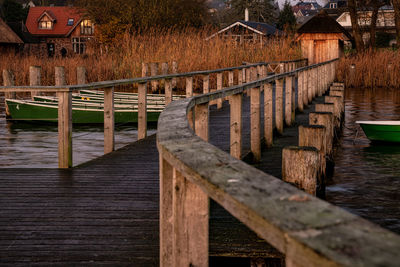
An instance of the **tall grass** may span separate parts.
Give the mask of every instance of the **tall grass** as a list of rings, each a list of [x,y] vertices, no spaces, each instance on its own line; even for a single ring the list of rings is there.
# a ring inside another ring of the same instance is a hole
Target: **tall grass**
[[[187,29],[183,31],[159,31],[153,30],[145,33],[132,35],[126,34],[120,39],[114,42],[112,46],[99,48],[92,47],[87,56],[76,56],[65,58],[39,58],[31,56],[0,55],[0,69],[10,69],[15,73],[16,85],[27,85],[29,81],[29,66],[37,65],[42,67],[42,85],[54,85],[54,66],[65,66],[67,83],[72,84],[76,83],[76,66],[83,66],[87,67],[88,81],[91,82],[136,77],[141,77],[141,62],[167,62],[178,61],[178,72],[212,69],[240,65],[243,61],[252,62],[296,59],[300,58],[301,54],[299,47],[293,44],[290,38],[272,38],[263,47],[259,44],[245,44],[241,45],[217,38],[208,41],[204,40],[211,34],[208,29],[199,30]]]
[[[369,50],[362,53],[351,56],[344,57],[339,61],[337,75],[338,80],[344,81],[347,87],[379,88],[400,88],[400,51],[384,50],[379,50],[377,51]],[[352,65],[354,65],[354,69],[350,70]]]

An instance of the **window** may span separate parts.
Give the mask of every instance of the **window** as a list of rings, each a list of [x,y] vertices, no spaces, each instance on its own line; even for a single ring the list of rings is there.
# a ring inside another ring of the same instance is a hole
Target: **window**
[[[73,26],[74,22],[74,19],[73,18],[69,18],[67,24],[67,26]]]
[[[86,19],[82,21],[80,25],[81,29],[81,34],[84,35],[93,35],[94,33],[94,25],[91,21],[91,20]]]
[[[331,9],[337,8],[337,3],[330,3],[330,8],[333,8]]]
[[[86,43],[89,39],[90,38],[78,37],[73,37],[72,40],[72,44],[74,53],[79,54],[84,54],[86,51]]]
[[[52,29],[53,27],[53,23],[47,16],[43,16],[43,17],[39,22],[39,29]]]

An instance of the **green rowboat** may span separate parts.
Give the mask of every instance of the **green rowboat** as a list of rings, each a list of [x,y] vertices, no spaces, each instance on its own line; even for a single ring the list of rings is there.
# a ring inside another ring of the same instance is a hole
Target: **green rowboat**
[[[362,128],[367,137],[372,141],[385,142],[400,143],[400,121],[356,121]]]
[[[10,99],[6,99],[6,103],[10,114],[10,120],[32,121],[51,122],[58,122],[58,106],[54,103],[49,103],[30,101],[26,101]],[[102,105],[85,106],[77,105],[73,105],[72,110],[72,122],[75,124],[99,124],[104,123],[104,110]],[[138,122],[138,109],[119,108],[115,107],[114,116],[115,123],[119,123]],[[154,109],[147,108],[147,122],[156,122],[162,110],[163,109]]]

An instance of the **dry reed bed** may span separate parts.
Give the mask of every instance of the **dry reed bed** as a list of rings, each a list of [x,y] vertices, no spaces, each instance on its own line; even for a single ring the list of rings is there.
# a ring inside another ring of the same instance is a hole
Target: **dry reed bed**
[[[400,55],[399,51],[384,50],[376,51],[368,50],[363,53],[351,56],[344,57],[339,61],[337,75],[338,80],[345,82],[347,87],[379,88],[400,88]],[[350,65],[354,65],[355,69],[353,72]]]
[[[75,72],[77,66],[86,66],[89,82],[119,79],[125,78],[140,77],[142,62],[167,62],[178,61],[178,72],[212,69],[241,65],[243,61],[250,62],[297,59],[301,57],[301,53],[299,47],[293,44],[290,38],[272,38],[266,45],[252,44],[241,45],[216,38],[206,42],[205,38],[211,33],[207,30],[196,30],[188,29],[180,32],[167,31],[163,32],[152,31],[139,35],[126,35],[119,40],[115,41],[112,47],[102,48],[103,53],[100,55],[100,49],[92,48],[90,53],[86,56],[77,56],[66,58],[53,58],[47,59],[30,56],[18,56],[12,55],[0,56],[0,69],[10,69],[14,72],[16,79],[16,85],[27,85],[29,81],[29,66],[36,65],[42,67],[42,85],[52,85],[54,81],[54,66],[65,66],[67,84],[76,84],[76,76]],[[2,76],[0,81],[2,85]]]

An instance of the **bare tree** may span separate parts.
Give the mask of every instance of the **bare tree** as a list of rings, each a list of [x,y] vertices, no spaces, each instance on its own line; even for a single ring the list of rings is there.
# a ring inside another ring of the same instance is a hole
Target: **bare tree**
[[[356,0],[348,0],[348,7],[351,19],[352,28],[353,36],[355,40],[355,44],[357,52],[360,52],[364,50],[364,43],[362,37],[360,26],[359,27],[358,20],[357,7]]]

